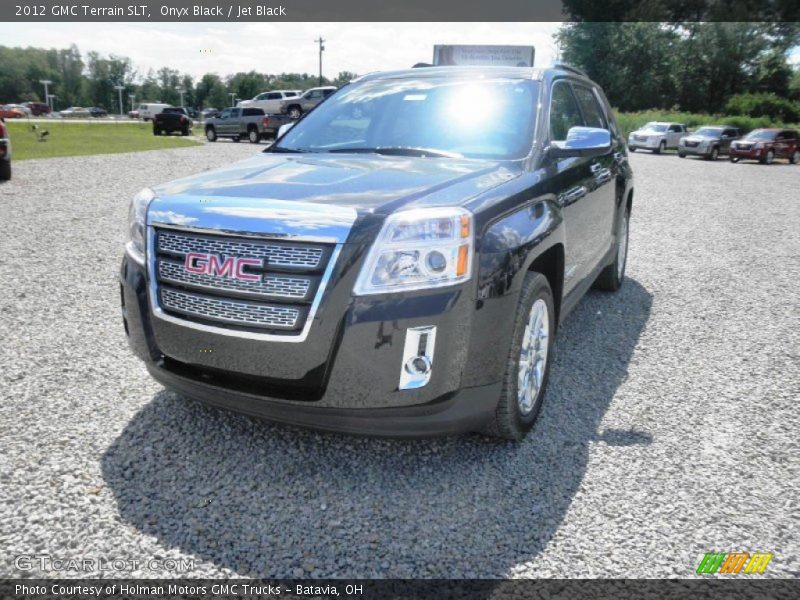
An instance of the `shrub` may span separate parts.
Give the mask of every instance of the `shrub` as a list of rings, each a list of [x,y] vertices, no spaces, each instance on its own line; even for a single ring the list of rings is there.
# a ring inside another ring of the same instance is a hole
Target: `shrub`
[[[753,117],[768,117],[775,120],[787,122],[795,122],[800,120],[800,103],[779,96],[773,93],[757,93],[753,94],[739,94],[731,97],[725,106],[725,113],[729,115],[743,115]]]

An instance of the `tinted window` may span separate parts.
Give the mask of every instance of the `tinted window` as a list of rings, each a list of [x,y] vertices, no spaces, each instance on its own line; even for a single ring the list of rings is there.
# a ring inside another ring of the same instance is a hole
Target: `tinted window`
[[[607,129],[607,124],[599,104],[593,92],[588,88],[581,86],[573,86],[576,97],[583,112],[584,118],[587,126],[592,127]]]
[[[265,114],[263,110],[259,108],[245,108],[243,111],[243,116],[261,116]]]
[[[585,125],[577,103],[572,93],[569,85],[564,82],[556,82],[552,88],[550,112],[550,128],[551,140],[556,141],[562,141],[566,140],[568,131],[572,127]]]
[[[267,99],[270,100],[274,100],[281,99],[282,97],[280,93],[271,93],[267,95]]]
[[[225,109],[219,114],[220,118],[227,118],[231,116],[231,109]]]
[[[333,89],[323,90],[323,96],[326,97],[327,97],[335,91],[337,91]]]
[[[285,92],[284,95],[286,97],[296,97],[298,94],[295,92]]]
[[[369,80],[351,84],[334,94],[299,122],[286,134],[277,147],[317,152],[358,150],[365,152],[412,148],[458,154],[471,158],[511,159],[525,157],[531,150],[539,83],[528,79],[493,79],[471,80],[447,77],[411,77],[403,79]]]

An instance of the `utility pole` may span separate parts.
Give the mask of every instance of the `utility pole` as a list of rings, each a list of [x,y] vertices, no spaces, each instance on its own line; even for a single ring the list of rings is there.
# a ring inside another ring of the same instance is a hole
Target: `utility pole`
[[[319,39],[313,40],[319,44],[319,86],[322,86],[323,82],[322,69],[322,54],[325,49],[324,43],[325,41],[320,35]]]
[[[231,91],[228,95],[230,99],[231,106],[235,105],[235,100],[236,94],[232,92]]]
[[[184,107],[184,96],[185,90],[183,89],[177,89],[179,90],[175,90],[180,94],[180,106],[183,107]]]
[[[134,109],[135,94],[128,94],[131,104],[131,111],[135,110]]]
[[[122,92],[125,88],[125,86],[123,85],[115,85],[114,88],[118,91],[119,99],[119,113],[121,117],[123,114],[124,109],[122,97]]]
[[[43,84],[45,88],[45,102],[47,103],[49,102],[48,97],[49,99],[49,91],[48,86],[53,83],[51,80],[43,79],[45,80],[39,80],[39,83]],[[51,111],[53,107],[51,105]]]

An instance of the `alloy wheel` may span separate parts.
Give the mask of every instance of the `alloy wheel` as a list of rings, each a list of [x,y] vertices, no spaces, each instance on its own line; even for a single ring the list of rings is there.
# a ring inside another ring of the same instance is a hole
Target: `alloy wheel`
[[[541,390],[546,370],[549,345],[549,317],[548,308],[545,300],[539,298],[533,304],[522,340],[520,352],[518,372],[517,401],[519,410],[522,415],[529,415],[534,407]]]

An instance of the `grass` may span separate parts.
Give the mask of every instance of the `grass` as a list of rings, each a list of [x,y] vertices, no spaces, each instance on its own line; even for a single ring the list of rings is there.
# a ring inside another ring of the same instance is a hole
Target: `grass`
[[[683,123],[691,130],[704,125],[726,125],[737,127],[745,133],[757,128],[774,127],[785,127],[799,129],[798,125],[787,124],[764,117],[734,116],[727,116],[671,111],[648,110],[644,111],[624,113],[616,111],[617,121],[626,139],[630,132],[634,131],[650,121],[661,121]]]
[[[188,147],[201,144],[198,140],[179,136],[153,136],[152,125],[143,123],[82,123],[49,121],[36,123],[39,132],[46,130],[50,132],[45,142],[39,142],[31,127],[34,123],[22,120],[14,121],[6,120],[12,145],[12,155],[14,160],[107,154]]]

